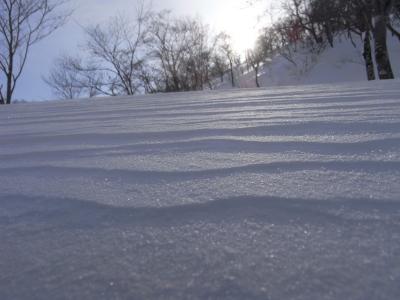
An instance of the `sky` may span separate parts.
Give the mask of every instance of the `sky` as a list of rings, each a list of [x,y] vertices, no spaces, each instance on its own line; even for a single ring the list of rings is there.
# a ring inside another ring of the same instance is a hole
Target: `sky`
[[[78,53],[80,44],[84,41],[82,26],[104,23],[112,17],[119,14],[128,15],[135,12],[135,4],[139,1],[131,0],[71,0],[74,12],[68,23],[49,37],[34,46],[30,54],[29,59],[23,74],[16,88],[15,99],[34,100],[45,100],[54,98],[49,87],[44,82],[42,78],[47,75],[52,64],[57,57],[63,54],[71,54]],[[152,9],[156,11],[166,9],[171,10],[175,16],[187,16],[200,17],[205,23],[209,24],[211,32],[216,32],[224,31],[231,35],[234,46],[237,52],[242,53],[253,45],[260,29],[269,17],[260,20],[260,16],[265,15],[265,10],[272,7],[274,0],[259,0],[253,5],[249,5],[247,0],[152,0]]]

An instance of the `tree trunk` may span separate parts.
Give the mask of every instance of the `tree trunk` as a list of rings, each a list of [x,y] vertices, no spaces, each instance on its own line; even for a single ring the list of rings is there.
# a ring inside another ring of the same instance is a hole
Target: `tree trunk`
[[[0,105],[4,105],[5,104],[4,100],[3,91],[2,92],[3,85],[0,85]]]
[[[259,69],[257,66],[255,69],[255,80],[257,88],[260,88],[259,78],[258,77]]]
[[[209,79],[208,81],[208,85],[210,90],[213,90],[214,89],[211,81]]]
[[[325,30],[328,42],[332,49],[334,46],[334,40],[332,31],[331,27],[331,23],[330,25],[329,23],[325,25]]]
[[[391,65],[388,51],[387,46],[387,17],[386,4],[379,0],[376,0],[376,9],[377,7],[376,15],[374,19],[374,27],[373,32],[375,43],[375,57],[378,69],[378,75],[381,80],[389,79],[393,79],[394,77]]]
[[[369,81],[374,80],[376,79],[375,75],[374,64],[372,56],[372,52],[370,38],[370,33],[368,30],[365,34],[364,41],[364,50],[363,55],[365,62],[367,77]]]
[[[7,88],[6,93],[5,104],[11,104],[12,94],[12,73],[11,73],[6,77],[8,77],[7,80]]]
[[[235,87],[234,72],[233,68],[233,64],[230,60],[230,69],[231,77],[232,87]]]
[[[13,84],[14,64],[14,55],[12,51],[12,47],[10,45],[9,47],[9,55],[8,57],[9,61],[8,68],[6,76],[7,84],[6,88],[6,92],[5,103],[7,104],[11,104],[11,100],[13,92]],[[11,41],[12,43],[12,38]]]

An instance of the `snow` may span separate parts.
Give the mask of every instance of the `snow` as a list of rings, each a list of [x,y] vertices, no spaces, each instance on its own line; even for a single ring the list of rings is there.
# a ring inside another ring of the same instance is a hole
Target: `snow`
[[[289,85],[320,84],[355,82],[366,81],[367,79],[365,68],[365,63],[362,55],[363,51],[363,43],[360,37],[356,35],[352,36],[353,42],[350,41],[346,35],[336,37],[334,47],[327,46],[320,54],[310,54],[310,50],[299,50],[293,54],[293,58],[297,65],[293,64],[279,54],[274,57],[262,67],[259,76],[260,85],[264,87],[272,87]],[[400,44],[398,39],[390,34],[388,34],[388,46],[392,67],[396,78],[400,78]],[[250,71],[243,74],[238,70],[236,70],[236,86],[242,88],[256,88],[254,72]],[[231,88],[230,77],[227,73],[222,84],[217,80],[215,84],[218,88],[225,89]],[[377,69],[374,74],[378,74]]]
[[[74,101],[33,103],[0,107],[0,151],[0,299],[399,299],[400,290],[400,81],[358,83],[170,94],[150,96],[109,98]]]

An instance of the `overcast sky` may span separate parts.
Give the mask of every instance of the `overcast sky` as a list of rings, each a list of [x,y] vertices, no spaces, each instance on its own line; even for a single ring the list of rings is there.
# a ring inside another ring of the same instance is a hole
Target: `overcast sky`
[[[84,37],[80,26],[85,26],[105,22],[110,18],[118,14],[134,14],[136,0],[71,0],[74,7],[74,13],[68,24],[54,33],[45,40],[34,46],[31,52],[25,71],[18,84],[14,99],[38,100],[55,98],[42,79],[48,72],[54,59],[61,54],[77,53],[78,45],[82,44]],[[259,29],[268,17],[260,22],[259,17],[268,6],[270,9],[274,0],[260,0],[258,4],[252,6],[248,5],[246,0],[152,0],[152,10],[170,9],[177,16],[200,16],[205,23],[210,24],[210,29],[214,32],[225,31],[232,36],[235,49],[242,53],[254,43]]]

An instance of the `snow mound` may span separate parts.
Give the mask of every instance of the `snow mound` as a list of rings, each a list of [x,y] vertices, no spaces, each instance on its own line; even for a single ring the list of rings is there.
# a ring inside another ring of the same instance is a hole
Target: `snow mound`
[[[346,84],[169,94],[131,98],[125,97],[62,102],[35,103],[0,107],[0,150],[0,299],[399,299],[400,290],[400,81]]]

